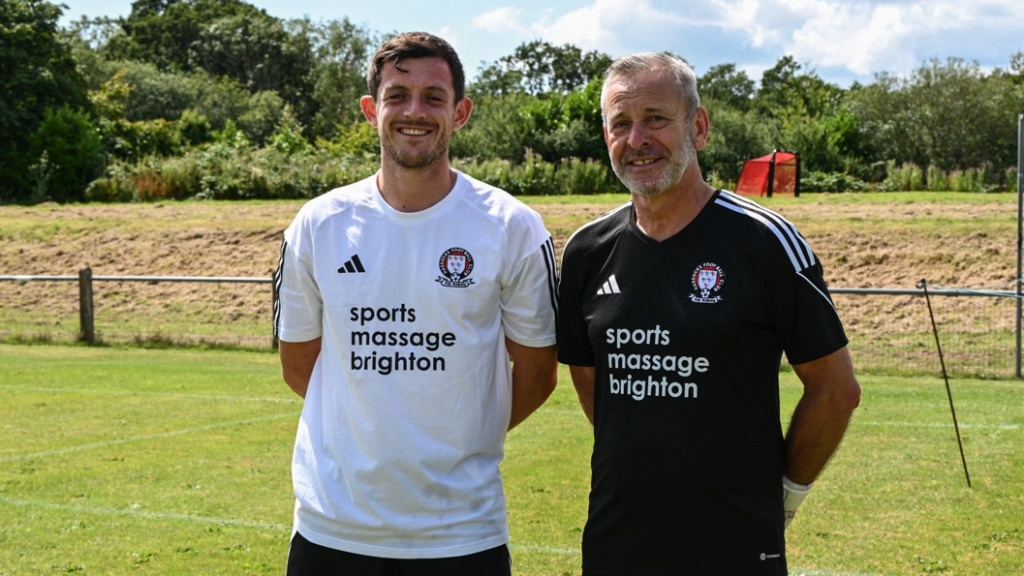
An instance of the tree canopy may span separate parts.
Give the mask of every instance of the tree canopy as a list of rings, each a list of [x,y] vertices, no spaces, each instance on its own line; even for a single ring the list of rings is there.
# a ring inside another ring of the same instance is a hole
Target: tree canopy
[[[348,21],[280,20],[242,0],[136,0],[128,17],[85,19],[59,30],[60,5],[40,0],[0,0],[0,128],[7,137],[0,143],[0,202],[82,198],[97,171],[110,175],[142,172],[156,166],[229,158],[241,150],[266,151],[264,160],[322,153],[372,168],[379,152],[376,135],[363,118],[357,101],[366,91],[365,67],[384,36]],[[814,69],[786,54],[756,79],[732,62],[713,65],[697,81],[712,124],[708,145],[700,154],[702,171],[719,186],[735,182],[745,160],[780,148],[800,153],[805,174],[835,174],[883,189],[892,166],[909,165],[944,172],[983,170],[982,188],[1007,185],[1016,161],[1016,117],[1024,108],[1024,51],[1010,55],[1007,67],[988,70],[964,59],[930,60],[906,76],[880,72],[871,83],[843,88],[823,80]],[[466,89],[476,105],[469,124],[452,139],[452,154],[528,191],[538,187],[530,179],[551,177],[561,165],[595,187],[615,186],[615,179],[595,176],[596,165],[609,174],[600,113],[601,81],[611,56],[534,39],[493,62],[482,63]],[[522,182],[506,180],[517,166],[530,173]],[[202,195],[213,179],[196,184]],[[96,197],[117,197],[117,190]],[[272,165],[261,172],[285,170]]]

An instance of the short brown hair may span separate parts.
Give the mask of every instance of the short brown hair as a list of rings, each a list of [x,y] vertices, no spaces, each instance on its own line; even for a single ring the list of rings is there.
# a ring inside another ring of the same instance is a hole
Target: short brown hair
[[[371,96],[376,100],[380,86],[383,67],[388,62],[394,60],[396,67],[402,59],[437,57],[446,61],[451,71],[456,104],[465,97],[465,73],[461,62],[453,47],[444,39],[426,32],[408,32],[393,38],[382,45],[375,54],[367,72],[367,84]]]

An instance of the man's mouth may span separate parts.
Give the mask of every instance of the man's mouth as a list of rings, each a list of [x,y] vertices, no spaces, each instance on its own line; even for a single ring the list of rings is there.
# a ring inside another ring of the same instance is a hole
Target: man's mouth
[[[423,136],[429,133],[427,129],[405,127],[403,128],[399,128],[398,132],[404,135],[413,136]]]
[[[628,165],[641,167],[646,166],[655,163],[658,159],[650,158],[644,158],[646,159],[630,160],[626,160]]]

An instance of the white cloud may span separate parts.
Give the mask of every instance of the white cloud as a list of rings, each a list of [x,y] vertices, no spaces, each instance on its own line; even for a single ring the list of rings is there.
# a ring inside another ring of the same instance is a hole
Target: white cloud
[[[894,66],[901,69],[915,65],[916,57],[910,47],[911,40],[917,33],[914,21],[908,11],[892,4],[883,4],[872,6],[866,3],[844,3],[819,1],[808,7],[808,17],[799,28],[793,31],[783,48],[800,61],[810,61],[819,66],[844,68],[857,75],[869,75],[875,71]]]
[[[528,33],[528,29],[519,22],[519,17],[521,13],[520,9],[507,6],[496,8],[480,14],[474,17],[471,22],[472,27],[496,34],[510,33],[521,35]]]
[[[752,47],[762,51],[790,54],[799,62],[818,67],[838,68],[863,77],[884,70],[909,70],[926,58],[939,56],[928,51],[927,46],[942,47],[947,51],[943,56],[963,56],[975,50],[969,43],[982,43],[989,32],[1019,27],[1024,14],[1024,3],[1017,0],[906,0],[902,1],[838,0],[710,0],[718,15],[717,24],[722,30],[744,36]]]
[[[585,50],[595,50],[615,57],[642,50],[667,50],[683,55],[699,70],[730,61],[755,78],[785,54],[825,76],[868,80],[878,72],[906,73],[932,58],[981,59],[983,66],[1006,65],[1012,52],[1024,49],[1024,33],[1020,32],[1024,16],[1024,0],[690,0],[584,0],[586,4],[576,9],[500,7],[478,15],[472,21],[473,27],[492,34],[492,41],[525,41],[539,39],[556,45],[571,44]]]
[[[634,51],[630,48],[637,38],[654,37],[669,29],[677,30],[686,23],[682,17],[668,11],[656,9],[649,0],[634,0],[626,3],[621,0],[595,0],[592,4],[554,17],[551,10],[546,11],[528,25],[533,37],[538,38],[555,45],[571,44],[583,50],[594,50],[611,55],[621,55],[625,51]]]

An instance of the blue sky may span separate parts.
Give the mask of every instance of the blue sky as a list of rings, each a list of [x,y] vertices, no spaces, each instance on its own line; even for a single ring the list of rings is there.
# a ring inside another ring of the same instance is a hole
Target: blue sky
[[[1024,0],[560,0],[521,0],[514,3],[501,0],[397,0],[330,3],[322,0],[248,0],[271,15],[284,19],[308,17],[314,21],[348,19],[375,32],[426,30],[447,38],[457,49],[471,79],[482,64],[512,53],[519,44],[538,39],[557,45],[572,44],[584,50],[596,50],[614,57],[645,50],[670,51],[687,58],[699,76],[716,64],[733,63],[756,81],[786,53],[827,81],[846,87],[853,81],[869,83],[879,71],[905,75],[929,59],[955,57],[977,62],[986,70],[1008,67],[1012,53],[1024,50]],[[63,22],[86,16],[127,16],[132,0],[63,0],[67,8]]]

